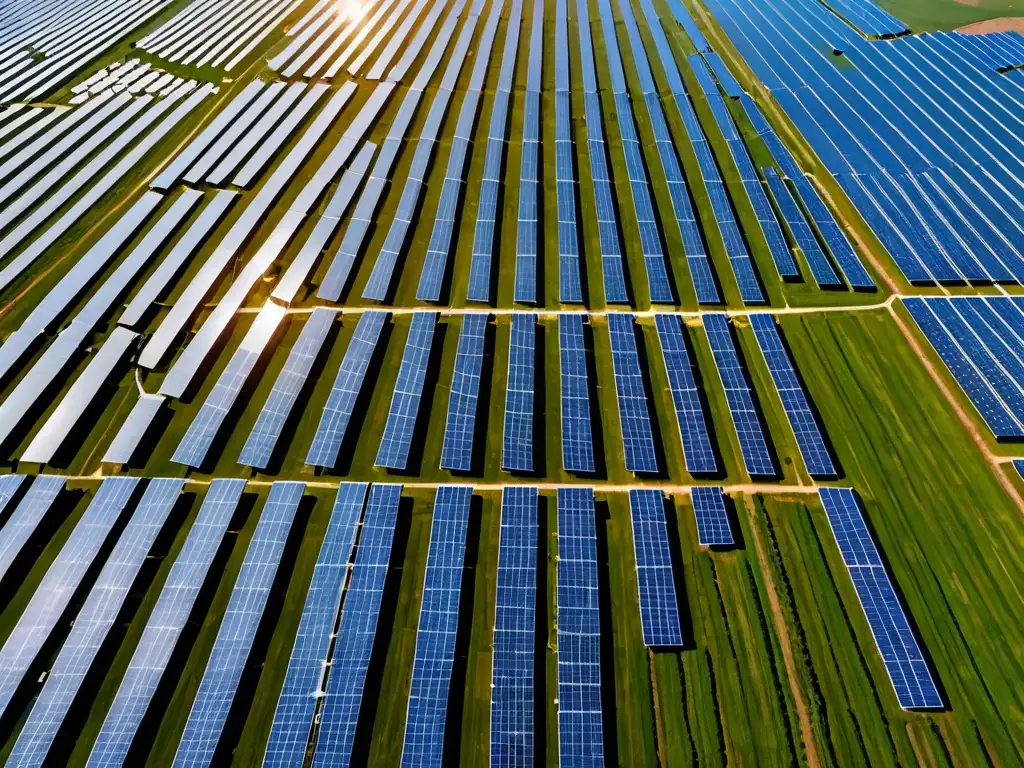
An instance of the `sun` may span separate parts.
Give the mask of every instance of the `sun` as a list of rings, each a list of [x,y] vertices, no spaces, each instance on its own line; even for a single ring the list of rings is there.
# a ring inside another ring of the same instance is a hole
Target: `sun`
[[[359,0],[338,0],[336,7],[336,13],[339,18],[354,21],[363,17],[366,11],[366,7],[364,3]]]

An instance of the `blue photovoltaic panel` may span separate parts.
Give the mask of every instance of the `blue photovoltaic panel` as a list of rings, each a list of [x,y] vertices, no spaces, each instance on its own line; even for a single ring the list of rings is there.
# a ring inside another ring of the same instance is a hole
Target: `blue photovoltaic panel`
[[[592,433],[587,357],[584,335],[583,315],[575,314],[559,314],[562,456],[563,468],[568,471],[590,473],[595,471],[595,463]]]
[[[251,540],[237,578],[213,648],[174,759],[174,766],[210,764],[213,759],[264,611],[305,486],[302,482],[274,482]]]
[[[337,374],[321,419],[306,457],[306,464],[330,468],[334,466],[354,408],[363,386],[366,372],[378,342],[381,330],[388,317],[387,312],[366,312],[360,318]]]
[[[630,506],[643,641],[648,647],[670,647],[681,646],[683,642],[667,527],[664,497],[660,490],[633,490],[629,492]]]
[[[820,488],[819,493],[833,533],[852,580],[901,707],[905,709],[941,708],[943,703],[923,654],[869,532],[854,491],[847,488]]]
[[[687,471],[693,474],[713,473],[717,471],[717,463],[708,430],[699,390],[692,371],[693,367],[679,318],[675,315],[659,314],[655,319],[664,362],[667,371],[683,447]]]
[[[238,458],[238,463],[264,470],[269,463],[285,425],[303,388],[335,318],[335,312],[324,308],[316,308],[308,317],[298,338],[290,351],[282,371],[278,376],[253,428]]]
[[[600,611],[595,510],[592,488],[559,488],[557,492],[557,636],[559,765],[564,766],[601,766],[604,761],[601,689]]]
[[[730,331],[726,315],[715,313],[703,315],[703,322],[725,392],[747,471],[751,476],[775,476],[776,472],[758,416],[751,390],[748,385],[741,362]]]
[[[357,530],[368,487],[366,483],[342,483],[338,490],[326,534],[318,555],[281,693],[279,697],[264,759],[264,766],[290,766],[303,764],[329,660],[328,656],[337,621]]]
[[[71,600],[76,590],[123,513],[129,499],[140,481],[136,478],[114,477],[103,481],[85,512],[43,578],[0,652],[0,714],[4,713],[31,665]]]
[[[720,486],[694,486],[691,492],[693,506],[698,535],[698,541],[701,546],[730,546],[734,544],[734,540],[725,506],[723,490]]]
[[[184,629],[246,485],[246,480],[214,479],[211,484],[184,544],[169,573],[94,745],[88,764],[94,768],[125,764],[133,740],[154,696],[173,653],[178,639]]]
[[[373,647],[383,590],[388,570],[402,485],[375,484],[371,488],[360,530],[355,558],[343,606],[319,719],[313,765],[318,766],[349,765],[368,665]]]
[[[1024,478],[1024,460],[1017,459],[1013,461],[1013,465],[1016,470],[1023,480]]]
[[[534,753],[534,704],[536,697],[534,685],[537,597],[538,493],[536,487],[508,486],[503,488],[492,661],[490,763],[493,767],[531,766]]]
[[[65,718],[80,693],[81,687],[117,618],[154,543],[178,498],[185,481],[181,479],[159,478],[150,481],[137,507],[114,547],[82,607],[76,616],[72,627],[19,734],[8,761],[8,765],[42,765]]]
[[[465,486],[439,486],[435,500],[410,688],[402,758],[402,766],[441,766],[448,701],[458,623],[467,533],[473,489]]]
[[[0,581],[4,577],[17,557],[36,530],[56,498],[64,487],[66,478],[62,476],[40,475],[34,478],[28,490],[0,529]],[[3,476],[0,496],[3,500],[2,506],[5,508],[24,479],[22,475]]]
[[[205,465],[209,450],[249,376],[285,315],[286,308],[273,302],[268,302],[259,313],[237,349],[234,353],[181,440],[172,457],[174,462],[197,468]]]
[[[536,315],[525,313],[513,314],[511,326],[502,458],[502,469],[506,471],[533,472],[533,447]]]
[[[646,391],[637,348],[633,315],[616,312],[608,316],[615,384],[621,424],[626,469],[631,472],[658,473],[658,464],[648,406]]]
[[[423,385],[430,354],[437,317],[437,312],[416,312],[413,316],[395,387],[387,421],[375,462],[375,466],[404,470],[407,462],[420,405]]]
[[[0,477],[0,515],[17,492],[25,478],[25,475],[4,475]]]
[[[463,316],[449,400],[447,420],[440,464],[441,469],[468,471],[472,468],[473,442],[478,404],[478,397],[485,345],[485,334],[489,317],[485,314],[467,314]]]
[[[809,474],[813,477],[834,477],[837,473],[811,408],[806,394],[787,351],[784,347],[773,317],[767,314],[750,315],[750,322],[794,433]]]
[[[802,251],[810,267],[816,283],[820,286],[839,286],[843,284],[822,250],[803,214],[784,182],[771,167],[767,167],[763,169],[769,189],[796,244]]]
[[[703,53],[704,58],[714,73],[718,81],[726,95],[732,98],[740,98],[743,94],[742,89],[724,63],[720,56],[714,51]]]

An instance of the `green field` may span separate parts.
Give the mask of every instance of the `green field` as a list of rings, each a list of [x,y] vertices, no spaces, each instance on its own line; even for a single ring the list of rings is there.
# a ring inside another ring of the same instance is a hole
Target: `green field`
[[[744,310],[692,148],[669,96],[663,96],[669,126],[733,321],[735,336],[779,473],[773,481],[754,484],[747,473],[691,283],[650,121],[635,94],[632,103],[679,305],[652,308],[596,2],[590,10],[606,142],[661,473],[640,479],[625,469],[607,318],[603,286],[575,13],[570,12],[569,39],[581,254],[587,293],[587,339],[598,472],[585,478],[562,470],[558,311],[559,270],[554,155],[554,2],[545,3],[542,181],[542,299],[538,304],[535,473],[515,477],[501,470],[511,315],[515,263],[522,125],[532,3],[524,6],[495,255],[497,296],[488,335],[473,471],[465,476],[438,469],[465,300],[487,131],[509,13],[499,25],[466,167],[464,201],[452,250],[452,280],[438,322],[410,467],[395,473],[374,466],[414,309],[428,308],[415,298],[470,65],[461,70],[402,260],[389,321],[336,468],[313,470],[304,458],[361,312],[378,305],[360,298],[399,202],[416,141],[407,137],[336,320],[268,472],[253,471],[236,460],[311,309],[324,304],[314,295],[349,221],[343,221],[227,418],[206,466],[193,472],[170,458],[256,316],[316,222],[313,215],[251,294],[215,349],[195,390],[170,405],[132,467],[105,467],[100,458],[139,395],[157,390],[169,365],[147,373],[126,364],[101,393],[51,471],[69,475],[69,491],[1,586],[0,646],[11,631],[106,474],[186,477],[186,489],[134,587],[49,755],[52,765],[83,766],[212,477],[243,477],[251,481],[130,757],[131,765],[171,765],[250,540],[273,481],[300,480],[308,485],[215,762],[240,766],[260,765],[337,485],[346,480],[405,483],[353,764],[399,766],[436,485],[457,482],[475,485],[445,747],[445,765],[489,765],[491,665],[502,485],[541,484],[535,702],[536,764],[558,765],[557,486],[583,484],[596,489],[604,740],[608,765],[1009,766],[1024,764],[1024,516],[1009,488],[1024,494],[1024,481],[999,460],[1016,456],[1018,446],[997,443],[893,293],[939,294],[909,286],[840,189],[696,0],[684,0],[702,28],[818,185],[880,285],[874,292],[819,291],[801,258],[802,280],[782,283],[707,100],[693,98],[760,277],[840,470],[834,484],[854,489],[948,706],[929,714],[901,710]],[[0,335],[7,337],[143,190],[158,168],[255,77],[274,78],[263,62],[287,44],[281,29],[233,77],[141,57],[173,73],[220,84],[220,93],[180,126],[10,289],[0,315]],[[627,487],[640,485],[664,489],[685,648],[653,651],[643,646]],[[688,474],[652,310],[680,311],[722,471],[712,479]],[[879,0],[915,30],[942,29],[1024,10],[1020,3]],[[334,146],[334,131],[303,165],[190,324],[195,332]],[[0,737],[5,760],[99,568],[93,568],[28,675]],[[738,546],[714,551],[699,547],[688,488],[699,483],[725,486]],[[140,330],[151,334],[281,159],[286,147],[192,258]],[[656,3],[689,93],[700,92],[686,56],[695,51],[664,2]],[[81,353],[32,416],[42,425],[90,357]],[[381,145],[407,91],[398,87],[366,138]],[[756,166],[773,164],[740,110],[730,105]],[[618,6],[616,30],[630,92],[641,90]],[[440,82],[434,75],[406,136],[417,137]],[[634,2],[659,91],[669,90],[650,35]],[[0,389],[5,398],[44,350],[40,342]],[[364,81],[336,124],[338,131],[368,99],[372,87]],[[75,302],[80,308],[131,251],[128,246]],[[131,37],[135,41],[188,5],[180,0]],[[90,68],[137,55],[128,40]],[[91,340],[97,346],[116,325],[116,313],[101,322]],[[27,428],[8,447],[17,457],[33,437]],[[10,461],[8,471],[43,471]],[[288,22],[314,5],[307,0]]]

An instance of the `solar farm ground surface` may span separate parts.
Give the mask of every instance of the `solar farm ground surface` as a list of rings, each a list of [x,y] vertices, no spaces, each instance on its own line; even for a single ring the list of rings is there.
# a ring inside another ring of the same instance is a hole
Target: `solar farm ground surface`
[[[699,548],[687,487],[698,481],[686,472],[667,378],[643,280],[633,280],[642,361],[646,361],[662,475],[638,482],[667,490],[670,502],[669,530],[687,645],[682,650],[650,652],[642,643],[627,493],[638,481],[624,467],[593,217],[582,216],[596,386],[597,499],[606,760],[622,766],[746,763],[829,765],[1015,765],[1024,751],[1024,675],[1021,480],[1006,461],[1020,452],[991,438],[955,382],[892,293],[911,289],[884,256],[882,289],[872,293],[818,291],[803,263],[805,283],[764,282],[785,338],[842,473],[839,483],[857,489],[879,548],[940,684],[947,710],[925,714],[900,710],[817,496],[731,280],[724,287],[736,334],[780,469],[777,481],[754,484],[746,473],[721,386],[711,386],[714,364],[682,266],[675,275],[723,473],[713,480],[729,492],[736,548],[712,552]],[[409,470],[395,475],[373,466],[412,314],[394,313],[339,468],[314,474],[303,459],[364,302],[358,299],[388,228],[378,226],[321,356],[269,473],[252,473],[235,462],[309,309],[321,303],[305,288],[211,451],[211,464],[194,473],[128,602],[85,687],[95,694],[75,709],[51,756],[59,764],[84,765],[162,585],[199,509],[206,482],[215,477],[252,477],[200,603],[202,622],[190,626],[135,747],[139,763],[171,764],[249,540],[273,480],[302,480],[308,485],[222,746],[222,760],[243,767],[261,762],[305,598],[339,479],[405,483],[368,691],[356,740],[356,764],[399,765],[436,483],[469,482],[477,486],[469,531],[446,754],[452,765],[488,765],[491,652],[502,485],[511,479],[500,468],[510,317],[515,227],[500,228],[495,323],[491,326],[478,421],[477,463],[469,480],[438,469],[461,316],[441,313]],[[554,485],[580,481],[561,469],[556,237],[546,226],[543,303],[538,309],[535,474],[511,482],[541,485],[538,661],[536,672],[537,764],[558,764]],[[0,644],[5,640],[99,485],[101,455],[137,398],[134,369],[101,394],[102,413],[74,435],[58,466],[81,496],[31,542],[36,554],[0,601]],[[158,158],[152,155],[13,287],[0,314],[0,334],[8,335],[155,173]],[[282,272],[277,264],[238,313],[196,391],[173,405],[142,465],[125,470],[140,477],[183,476],[170,457]],[[883,250],[780,112],[769,116],[867,252]],[[259,55],[197,115],[174,130],[161,146],[182,146],[202,123],[263,70],[263,61],[286,44],[276,32]],[[393,306],[412,308],[431,219],[414,228]],[[514,221],[523,97],[513,93],[503,219]],[[450,296],[465,296],[475,199],[470,193],[465,205]],[[554,95],[547,87],[553,60],[554,3],[546,4],[544,144],[554,146]],[[736,210],[761,275],[772,275],[771,257],[744,195]],[[705,101],[694,102],[730,189],[743,188]],[[455,117],[451,109],[420,210],[435,210]],[[916,10],[921,0],[901,0],[890,9],[917,30],[968,22]],[[708,15],[688,3],[711,41],[752,93],[757,89]],[[577,167],[582,209],[593,207],[582,119],[576,118]],[[698,176],[696,160],[675,112],[669,120],[687,177]],[[583,113],[575,21],[569,21],[574,116]],[[643,258],[622,205],[628,271],[643,276]],[[553,164],[546,158],[542,193],[544,220],[556,220]],[[483,163],[481,118],[464,188],[478,189]],[[772,161],[738,111],[734,115],[759,167]],[[609,152],[620,202],[630,198],[621,152]],[[530,13],[524,12],[516,83],[525,82]],[[666,223],[671,206],[661,174],[652,171],[654,199]],[[608,145],[620,141],[610,98],[601,98]],[[680,63],[694,48],[671,22],[666,27]],[[161,64],[167,71],[218,82],[222,72]],[[392,98],[369,138],[382,139],[401,100]],[[721,241],[708,242],[716,271],[731,275]],[[594,36],[599,82],[609,79],[601,35]],[[213,248],[207,243],[176,283],[184,286]],[[655,156],[649,120],[638,119],[649,165]],[[624,32],[619,31],[630,89],[638,87]],[[10,755],[20,724],[8,724],[0,760]],[[711,220],[710,202],[699,188],[694,199],[701,219]],[[681,252],[677,229],[665,226],[667,253]],[[330,149],[324,145],[297,176],[309,176]],[[378,218],[390,221],[399,195],[388,194]],[[402,152],[392,179],[403,179],[413,153]],[[345,112],[352,116],[371,89],[361,86]],[[149,393],[159,386],[161,373],[147,373],[140,380]],[[44,672],[60,645],[51,643],[36,666]],[[108,54],[111,60],[140,54],[126,44]],[[34,420],[42,423],[61,399],[55,394]],[[186,5],[174,4],[146,29],[153,29]],[[700,92],[689,68],[680,64],[690,93]],[[492,88],[500,61],[493,55],[487,81]],[[273,222],[288,208],[286,197],[267,218]],[[415,136],[425,117],[421,109],[409,130]],[[492,93],[486,91],[479,114],[487,116]],[[913,288],[914,295],[939,295],[939,289]],[[641,29],[652,62],[654,45]]]

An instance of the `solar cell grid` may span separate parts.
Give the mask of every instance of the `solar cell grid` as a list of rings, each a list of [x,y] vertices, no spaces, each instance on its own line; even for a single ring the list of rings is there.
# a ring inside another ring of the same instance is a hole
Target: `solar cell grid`
[[[468,471],[472,468],[473,446],[480,380],[485,350],[485,335],[489,317],[485,314],[465,314],[462,321],[449,400],[447,420],[440,464],[441,469]]]
[[[269,463],[285,425],[306,382],[313,365],[319,354],[328,333],[335,319],[335,312],[324,308],[316,308],[308,317],[298,338],[290,351],[284,366],[277,379],[238,458],[239,463],[265,470]]]
[[[339,369],[312,442],[306,457],[306,464],[330,468],[335,465],[354,408],[362,389],[367,370],[376,348],[382,328],[388,317],[388,313],[371,311],[363,314],[359,320]]]
[[[95,742],[87,765],[98,767],[123,764],[136,734],[187,621],[246,484],[244,480],[215,479],[211,483],[195,521],[169,573]]]
[[[342,483],[339,487],[326,533],[316,562],[272,725],[264,760],[265,766],[287,766],[303,762],[313,727],[319,696],[323,690],[329,652],[340,610],[353,547],[368,488],[367,483]]]
[[[726,315],[716,313],[703,315],[703,322],[727,399],[747,471],[752,476],[775,476],[776,472],[760,422],[751,390],[747,383],[745,373],[732,337]]]
[[[502,469],[511,472],[533,472],[533,442],[534,408],[536,315],[527,313],[517,313],[512,316],[506,396],[502,460]]]
[[[88,507],[43,578],[0,652],[0,712],[6,711],[22,680],[59,620],[108,537],[122,515],[139,482],[138,478],[114,477],[104,479]]]
[[[366,676],[374,641],[385,579],[387,574],[402,486],[390,484],[374,484],[370,490],[359,535],[355,558],[342,610],[320,714],[313,762],[315,766],[349,764]]]
[[[655,317],[663,360],[668,374],[670,387],[683,446],[687,471],[691,473],[713,473],[717,471],[717,461],[711,443],[700,394],[693,373],[693,366],[678,316],[661,314]]]
[[[768,167],[763,169],[770,192],[796,244],[801,250],[806,258],[816,282],[820,286],[837,286],[842,284],[834,269],[823,252],[797,203],[783,181],[772,168]]]
[[[449,691],[454,658],[466,541],[472,495],[471,487],[442,485],[438,487],[435,501],[412,675],[410,686],[402,759],[402,766],[427,765],[441,765]]]
[[[586,344],[584,336],[583,316],[576,314],[559,314],[562,456],[563,468],[568,471],[587,473],[596,471],[592,433]]]
[[[854,491],[847,488],[821,488],[819,493],[833,533],[871,629],[901,707],[905,709],[941,708],[943,703],[921,649],[893,587],[867,526]]]
[[[180,479],[159,478],[149,481],[144,493],[76,617],[73,625],[18,736],[9,758],[11,765],[42,765],[64,720],[80,692],[81,685],[89,672],[128,595],[149,552],[177,499],[185,481]]]
[[[174,766],[208,764],[212,762],[255,638],[305,486],[302,482],[275,482],[272,486],[238,574],[211,653],[174,758]]]
[[[750,315],[750,322],[792,428],[809,474],[813,477],[833,477],[837,474],[805,392],[788,353],[784,346],[773,317],[767,314]]]
[[[0,581],[5,577],[12,564],[36,530],[53,503],[64,487],[66,479],[62,476],[48,475],[37,475],[15,508],[6,518],[0,531]],[[7,507],[25,479],[24,475],[5,475],[0,480],[0,512]]]
[[[698,535],[698,541],[701,546],[731,546],[734,542],[724,500],[722,487],[696,486],[691,489],[691,494]]]
[[[405,469],[418,416],[426,370],[429,360],[437,317],[436,312],[416,312],[413,316],[396,383],[387,420],[375,462],[375,466],[401,470]]]
[[[510,486],[503,489],[493,641],[491,704],[491,766],[514,766],[530,764],[534,750],[534,658],[537,579],[538,494],[536,487]]]
[[[557,492],[557,514],[558,548],[556,600],[557,604],[559,765],[603,765],[603,731],[601,705],[600,631],[596,550],[596,525],[593,492],[591,488],[559,488]]]
[[[638,585],[639,605],[644,645],[650,647],[664,647],[681,646],[683,643],[667,528],[664,497],[661,491],[632,489],[629,494],[635,560]]]
[[[633,315],[618,313],[608,315],[608,321],[615,383],[621,426],[626,469],[631,472],[655,473],[659,470],[648,406],[646,389],[637,348]]]

